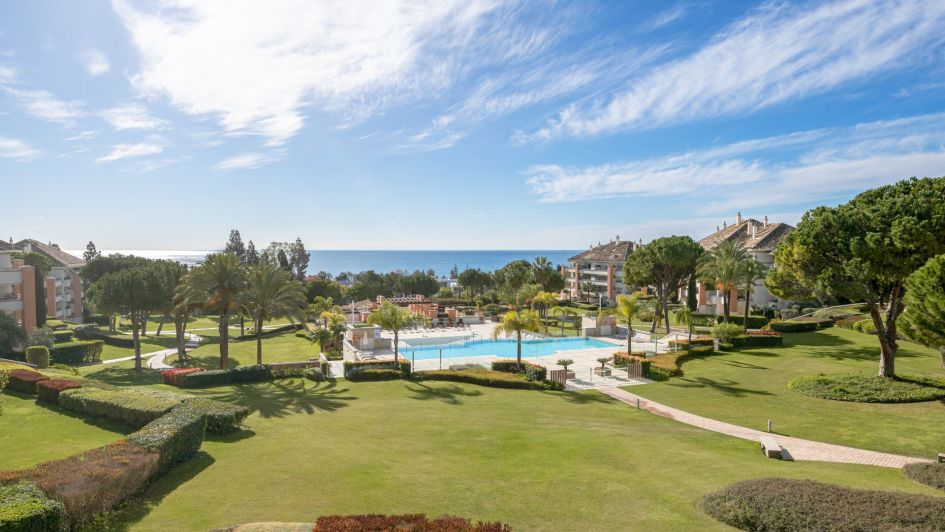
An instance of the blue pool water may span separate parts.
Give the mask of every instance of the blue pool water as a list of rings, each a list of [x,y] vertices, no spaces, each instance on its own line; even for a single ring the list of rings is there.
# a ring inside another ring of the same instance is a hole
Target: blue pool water
[[[460,340],[448,344],[409,345],[409,342],[401,342],[399,350],[402,356],[416,360],[437,359],[440,355],[441,348],[443,358],[492,355],[505,358],[516,358],[516,339],[506,339],[488,340],[484,339]],[[562,351],[590,348],[619,347],[612,344],[595,338],[558,338],[522,341],[522,358],[550,355]]]

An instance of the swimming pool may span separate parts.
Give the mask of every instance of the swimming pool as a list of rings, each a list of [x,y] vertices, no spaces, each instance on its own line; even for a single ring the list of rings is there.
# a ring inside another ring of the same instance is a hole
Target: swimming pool
[[[421,345],[411,344],[407,341],[400,342],[399,349],[401,356],[418,360],[435,359],[439,358],[441,349],[443,358],[493,355],[505,358],[514,358],[516,354],[516,340],[512,338],[495,340],[483,339],[461,339],[442,344],[426,343]],[[550,355],[562,351],[590,348],[616,348],[620,347],[611,343],[592,338],[576,337],[572,338],[556,338],[522,341],[522,358]]]

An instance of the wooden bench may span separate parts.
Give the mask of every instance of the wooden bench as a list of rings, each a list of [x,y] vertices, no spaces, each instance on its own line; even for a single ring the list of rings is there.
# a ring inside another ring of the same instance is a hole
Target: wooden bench
[[[767,436],[762,436],[760,439],[761,448],[764,454],[769,458],[782,459],[783,448],[772,438]]]

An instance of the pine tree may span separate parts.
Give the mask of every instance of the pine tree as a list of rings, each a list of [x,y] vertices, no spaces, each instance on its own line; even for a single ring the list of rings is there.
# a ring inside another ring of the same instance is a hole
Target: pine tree
[[[95,245],[92,241],[89,241],[86,250],[83,255],[83,260],[87,263],[97,258],[101,257],[101,253],[97,249]]]
[[[242,241],[240,232],[236,229],[232,229],[230,233],[229,239],[224,248],[224,253],[232,253],[236,255],[241,262],[245,263],[247,251]]]
[[[291,267],[291,271],[296,280],[302,281],[304,280],[309,263],[310,257],[305,247],[300,238],[297,237],[296,241],[291,245],[289,261]]]
[[[246,249],[244,261],[246,264],[255,265],[260,263],[260,256],[256,249],[254,242],[251,239],[248,244]]]

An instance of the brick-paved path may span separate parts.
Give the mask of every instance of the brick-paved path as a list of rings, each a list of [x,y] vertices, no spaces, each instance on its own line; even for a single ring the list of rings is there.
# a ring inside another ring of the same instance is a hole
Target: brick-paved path
[[[605,388],[598,391],[622,402],[636,406],[638,399],[640,408],[661,416],[704,429],[756,442],[763,436],[770,436],[795,460],[834,462],[900,468],[910,463],[931,462],[932,460],[866,450],[791,437],[776,435],[723,422],[696,415],[651,401],[619,388]]]

